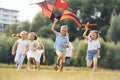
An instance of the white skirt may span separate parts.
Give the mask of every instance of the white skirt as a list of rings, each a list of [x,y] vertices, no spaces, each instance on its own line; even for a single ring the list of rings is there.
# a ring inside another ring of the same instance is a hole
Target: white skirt
[[[35,57],[35,53],[37,52],[30,50],[27,52],[27,59],[32,58],[34,58]]]
[[[34,58],[35,58],[35,61],[40,62],[41,55],[44,53],[44,50],[36,50]]]

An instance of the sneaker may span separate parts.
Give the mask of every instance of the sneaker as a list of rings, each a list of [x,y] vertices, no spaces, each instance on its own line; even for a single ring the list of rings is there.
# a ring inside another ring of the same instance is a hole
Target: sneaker
[[[19,64],[17,62],[15,65],[16,69],[17,68]]]
[[[57,62],[54,66],[54,70],[57,71],[59,68],[59,64]]]
[[[27,67],[27,71],[30,71],[30,69],[31,68]]]

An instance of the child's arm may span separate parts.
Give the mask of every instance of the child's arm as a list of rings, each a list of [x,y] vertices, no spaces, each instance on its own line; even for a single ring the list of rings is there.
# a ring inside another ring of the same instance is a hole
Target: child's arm
[[[36,51],[38,48],[38,44],[34,49],[33,51]]]
[[[15,53],[15,50],[18,44],[18,42],[17,42],[13,45],[12,50],[12,55],[16,54]]]
[[[54,19],[54,22],[51,28],[51,30],[55,35],[56,33],[55,26],[58,21],[58,19]]]
[[[98,53],[98,58],[101,58],[100,53],[100,48],[97,49]]]
[[[83,37],[88,40],[88,36],[86,35],[88,30],[89,30],[88,26],[86,26],[90,23],[88,21],[87,24],[85,27],[85,32],[83,33]]]
[[[45,53],[43,53],[43,63],[45,62],[46,56],[45,58]]]
[[[29,49],[27,44],[25,50],[23,54],[26,55],[26,54]]]
[[[84,34],[83,32],[83,37],[88,40],[88,36],[86,35],[88,30],[85,30]]]
[[[74,55],[74,49],[72,49],[72,52],[71,57],[75,56]]]

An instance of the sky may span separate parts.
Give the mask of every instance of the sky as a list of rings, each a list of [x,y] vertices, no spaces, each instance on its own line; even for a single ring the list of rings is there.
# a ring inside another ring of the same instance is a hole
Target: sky
[[[28,5],[32,3],[41,2],[45,0],[0,0],[0,7],[2,8],[11,9],[19,11],[18,16],[18,20],[20,21],[29,20],[31,22],[36,14],[40,11],[41,11],[41,9],[38,5],[32,4],[34,5]]]

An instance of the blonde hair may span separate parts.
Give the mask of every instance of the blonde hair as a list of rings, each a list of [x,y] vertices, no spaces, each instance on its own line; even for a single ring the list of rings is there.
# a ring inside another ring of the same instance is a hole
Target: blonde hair
[[[21,31],[20,34],[21,37],[22,35],[23,34],[27,34],[27,32],[25,31]]]
[[[64,27],[65,28],[68,30],[68,26],[66,25],[62,25],[61,27],[61,31]]]
[[[99,37],[99,32],[96,30],[91,30],[89,34],[90,37],[91,35],[91,33],[96,33],[97,37],[96,39],[100,38]]]
[[[27,31],[22,31],[18,34],[14,34],[10,35],[13,37],[17,37],[21,38],[22,34],[27,34]]]
[[[30,32],[28,35],[28,39],[30,35],[32,35],[36,38],[33,40],[37,40],[37,34],[36,36],[35,32]]]

